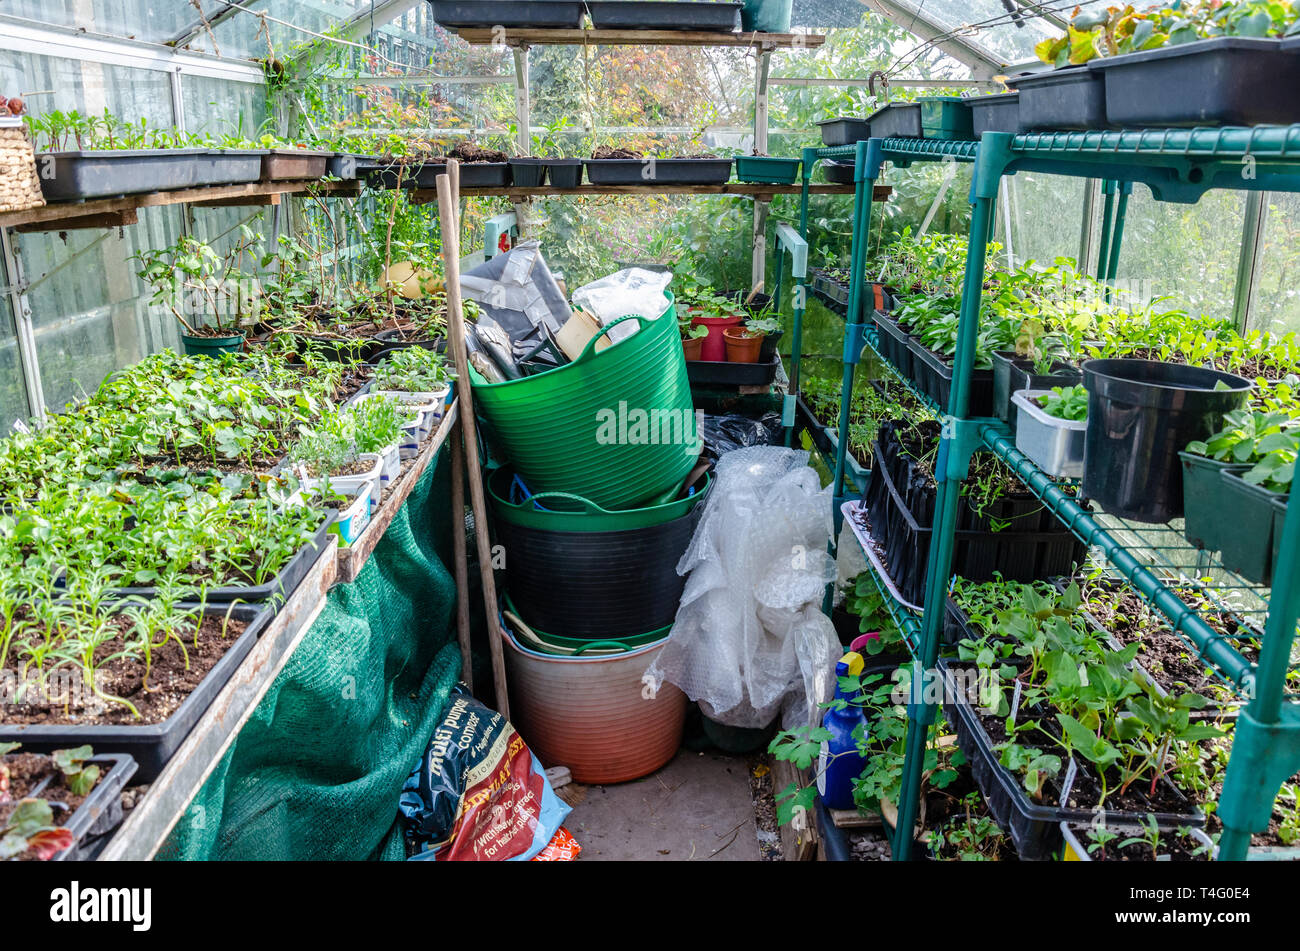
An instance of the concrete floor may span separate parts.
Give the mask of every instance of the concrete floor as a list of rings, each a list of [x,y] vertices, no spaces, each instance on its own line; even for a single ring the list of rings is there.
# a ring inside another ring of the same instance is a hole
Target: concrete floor
[[[625,784],[587,787],[585,798],[575,806],[565,825],[582,846],[580,861],[758,861],[760,857],[753,803],[745,759],[712,752],[697,753],[682,749],[672,761],[653,775]]]

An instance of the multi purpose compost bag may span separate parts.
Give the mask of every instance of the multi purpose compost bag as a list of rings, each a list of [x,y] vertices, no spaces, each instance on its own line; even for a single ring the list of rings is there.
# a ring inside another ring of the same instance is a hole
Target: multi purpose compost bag
[[[406,822],[408,845],[412,859],[448,861],[520,861],[577,856],[576,842],[560,825],[571,809],[554,794],[543,770],[514,727],[500,714],[474,699],[462,685],[458,684],[421,760],[404,785],[398,809]],[[557,838],[556,848],[547,848]]]

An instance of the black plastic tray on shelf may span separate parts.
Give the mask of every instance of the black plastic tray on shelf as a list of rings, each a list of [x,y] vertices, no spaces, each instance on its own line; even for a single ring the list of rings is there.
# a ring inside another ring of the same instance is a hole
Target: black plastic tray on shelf
[[[1019,91],[1019,131],[1082,130],[1107,129],[1105,78],[1088,64],[1022,75],[1010,81]]]
[[[804,428],[808,433],[818,451],[824,455],[830,455],[835,452],[834,445],[827,433],[825,425],[819,420],[809,404],[805,400],[802,394],[796,394],[796,428]]]
[[[439,0],[433,6],[435,23],[454,29],[492,29],[498,26],[508,28],[575,29],[581,28],[584,6],[581,0]]]
[[[974,136],[978,139],[985,132],[994,132],[1017,133],[1020,128],[1019,92],[1011,92],[983,96],[971,97],[968,102],[972,117],[972,127]]]
[[[1010,836],[1021,858],[1028,860],[1048,860],[1059,851],[1061,839],[1059,823],[1063,821],[1088,823],[1096,820],[1098,813],[1092,810],[1033,803],[1019,781],[1002,765],[977,711],[957,685],[948,660],[939,659],[938,668],[943,681],[944,714],[956,733],[958,744],[970,762],[973,776],[995,821]],[[1189,802],[1187,814],[1103,812],[1108,826],[1136,827],[1153,817],[1160,829],[1202,828],[1206,817]]]
[[[656,185],[725,184],[731,175],[732,158],[644,158],[640,159],[584,159],[588,181],[594,185]]]
[[[585,5],[591,17],[593,28],[600,29],[644,30],[668,31],[673,30],[728,33],[740,29],[741,2],[708,2],[704,0],[589,0]]]
[[[859,141],[870,137],[870,127],[866,120],[854,117],[838,117],[817,122],[820,129],[823,144],[827,147],[837,147],[854,144]]]
[[[821,162],[822,169],[828,183],[846,185],[855,183],[855,161],[839,161],[826,159]]]
[[[912,356],[912,378],[921,392],[928,396],[942,409],[947,409],[951,392],[953,367],[938,355],[926,347],[914,336],[910,336],[908,343]],[[968,417],[991,417],[994,411],[993,400],[994,382],[992,369],[972,369],[968,394]]]
[[[92,859],[123,820],[121,793],[138,769],[132,756],[124,754],[104,753],[97,751],[85,763],[100,767],[101,776],[92,791],[61,827],[71,833],[75,840],[73,845],[55,855],[52,861],[87,861]]]
[[[878,331],[879,348],[882,355],[907,379],[914,379],[915,375],[912,366],[913,356],[908,344],[910,336],[906,329],[890,316],[877,310],[872,316]]]
[[[96,752],[126,754],[133,758],[138,767],[134,778],[136,783],[148,783],[156,778],[248,654],[276,611],[269,605],[209,604],[204,607],[204,615],[237,619],[246,622],[246,628],[211,669],[200,683],[168,718],[159,723],[135,725],[15,725],[0,723],[0,741],[19,741],[25,751],[42,753],[89,743]],[[181,605],[181,609],[193,609],[198,605]]]
[[[875,112],[867,119],[870,126],[871,135],[876,138],[907,137],[919,138],[923,135],[922,120],[922,112],[920,102],[888,104]]]
[[[768,362],[740,363],[725,361],[702,361],[690,360],[686,361],[688,381],[693,384],[728,386],[761,386],[770,384],[775,377],[777,367],[780,361],[778,356],[774,355]]]
[[[1271,38],[1247,37],[1220,37],[1096,60],[1093,67],[1104,77],[1106,119],[1113,127],[1286,124],[1300,122],[1300,58],[1282,47],[1281,41]]]
[[[198,187],[258,181],[264,150],[213,150],[197,149],[90,150],[39,153],[37,158],[42,195],[50,202],[70,201]]]

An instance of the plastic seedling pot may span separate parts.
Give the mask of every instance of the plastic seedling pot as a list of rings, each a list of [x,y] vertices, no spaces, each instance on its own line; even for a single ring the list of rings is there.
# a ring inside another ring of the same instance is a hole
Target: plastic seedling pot
[[[1223,520],[1223,531],[1219,540],[1222,563],[1227,568],[1249,581],[1266,585],[1271,584],[1273,571],[1272,542],[1275,500],[1285,500],[1285,496],[1246,482],[1239,474],[1230,470],[1221,470],[1218,506]]]
[[[68,820],[59,827],[74,835],[75,844],[53,856],[52,861],[87,861],[93,859],[112,832],[123,822],[122,791],[139,768],[133,758],[127,754],[97,753],[85,762],[99,766],[101,775],[94,788]]]
[[[182,333],[180,336],[186,355],[215,357],[222,353],[237,352],[243,348],[245,337],[244,331],[238,333],[220,336],[193,336]]]
[[[875,312],[872,317],[878,331],[882,355],[888,359],[901,374],[908,378],[914,378],[911,349],[908,345],[909,335],[894,319],[881,312]]]
[[[1060,825],[1063,842],[1061,860],[1089,862],[1094,861],[1082,840],[1087,837],[1087,833],[1093,826],[1089,824],[1081,824],[1062,821]],[[1201,828],[1191,828],[1185,831],[1188,838],[1204,849],[1204,860],[1209,861],[1216,853],[1217,847],[1213,841]],[[1106,825],[1110,829],[1131,834],[1141,832],[1141,827],[1130,823],[1114,822],[1108,819]],[[1168,861],[1170,856],[1157,853],[1156,861]]]
[[[301,485],[305,489],[328,485],[340,493],[352,493],[364,486],[369,492],[371,514],[378,509],[381,499],[383,460],[382,455],[375,453],[360,453],[357,458],[371,463],[370,468],[359,474],[318,478],[309,478],[301,481]]]
[[[829,147],[836,147],[849,145],[870,137],[870,127],[866,120],[853,117],[842,116],[817,122],[824,146]]]
[[[1224,536],[1233,530],[1233,524],[1221,502],[1225,491],[1221,478],[1223,471],[1246,472],[1251,466],[1224,462],[1181,450],[1179,454],[1182,469],[1184,512],[1184,535],[1189,543],[1197,548],[1213,552],[1222,550]]]
[[[971,112],[966,100],[958,96],[926,96],[918,99],[921,111],[922,131],[924,137],[928,138],[953,141],[969,140],[974,138]]]
[[[353,489],[347,490],[337,489],[343,494],[355,494],[353,501],[336,514],[329,528],[330,532],[339,538],[340,547],[349,547],[355,542],[370,523],[372,509],[371,505],[372,491],[379,481],[372,479]]]
[[[492,29],[499,26],[509,28],[579,29],[582,25],[583,5],[579,0],[441,0],[433,6],[435,23],[455,29]]]
[[[1300,121],[1300,104],[1294,92],[1300,85],[1300,58],[1282,48],[1278,39],[1250,37],[1220,37],[1097,60],[1094,67],[1104,76],[1106,117],[1110,124],[1123,127],[1146,126],[1289,124]]]
[[[513,185],[517,187],[541,187],[545,182],[547,167],[545,159],[526,157],[515,157],[509,159],[508,164]]]
[[[263,151],[187,149],[150,149],[146,150],[96,150],[45,152],[37,155],[42,193],[47,202],[79,200],[257,180]]]
[[[326,175],[344,180],[355,180],[365,171],[376,166],[378,160],[373,156],[356,153],[333,153],[326,161]]]
[[[44,752],[90,744],[98,756],[104,754],[125,754],[134,758],[139,770],[133,776],[135,783],[148,783],[154,780],[252,649],[261,633],[276,612],[271,605],[227,604],[209,604],[203,608],[205,615],[223,617],[229,612],[231,617],[247,622],[245,630],[231,645],[198,685],[171,715],[160,723],[135,725],[79,725],[69,724],[11,725],[0,723],[0,741],[19,741],[26,752]],[[198,604],[184,604],[183,609],[196,609]]]
[[[726,330],[739,327],[743,324],[746,318],[742,315],[727,317],[714,317],[692,316],[692,326],[702,326],[708,328],[708,335],[703,340],[700,359],[709,362],[725,362],[727,358],[727,346],[724,334]]]
[[[1079,478],[1083,475],[1084,445],[1088,421],[1066,420],[1052,416],[1043,410],[1038,400],[1051,392],[1043,390],[1025,390],[1012,393],[1012,401],[1019,411],[1016,433],[1016,448],[1034,462],[1047,474],[1056,478]]]
[[[953,374],[953,369],[949,363],[924,345],[914,335],[909,340],[909,347],[913,355],[914,380],[925,394],[935,401],[939,407],[946,410],[949,404]],[[968,394],[968,415],[975,417],[991,417],[993,413],[993,369],[972,369]]]
[[[744,364],[757,364],[763,341],[763,335],[750,333],[739,326],[724,329],[723,334],[726,347],[727,361],[731,363]]]
[[[653,30],[664,31],[674,30],[733,33],[739,26],[742,3],[706,2],[702,0],[609,0],[590,0],[585,5],[591,17],[593,27],[597,29]]]
[[[879,138],[902,137],[921,137],[923,133],[921,105],[917,103],[897,103],[883,107],[868,117],[868,121],[872,137]]]
[[[1089,393],[1088,420],[1082,493],[1112,515],[1149,523],[1163,523],[1183,515],[1182,469],[1178,454],[1190,441],[1207,439],[1218,427],[1224,414],[1243,405],[1254,385],[1244,378],[1219,371],[1164,362],[1132,359],[1088,359],[1082,366],[1084,384]],[[1214,389],[1221,382],[1227,389]]]
[[[380,476],[381,489],[389,487],[400,477],[401,465],[400,447],[397,443],[380,451],[380,456],[382,464]]]
[[[1020,115],[1019,92],[1006,93],[973,97],[967,100],[971,112],[973,136],[978,139],[986,132],[996,132],[1017,133],[1020,127]]]
[[[1088,64],[1022,75],[1012,80],[1019,93],[1019,131],[1090,129],[1102,129],[1107,127],[1105,79]]]
[[[1011,394],[1024,389],[1049,390],[1054,387],[1064,387],[1078,384],[1082,378],[1081,371],[1062,360],[1053,362],[1051,374],[1034,374],[1033,361],[1016,357],[1013,351],[998,351],[991,356],[994,384],[994,413],[1014,430],[1017,422],[1016,408],[1011,402]]]
[[[766,156],[750,156],[740,155],[735,158],[737,180],[750,183],[793,184],[798,176],[802,159]]]
[[[307,179],[319,179],[325,175],[327,162],[333,156],[332,152],[327,151],[296,149],[272,149],[262,158],[261,177],[262,181],[273,181]]]
[[[582,159],[572,158],[574,159],[549,159],[545,160],[551,185],[557,188],[578,188],[582,183],[584,163]]]

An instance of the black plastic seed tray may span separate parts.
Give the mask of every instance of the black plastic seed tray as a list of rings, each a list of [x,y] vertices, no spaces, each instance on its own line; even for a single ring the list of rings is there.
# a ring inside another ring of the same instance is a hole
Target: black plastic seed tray
[[[676,158],[658,159],[646,158],[642,159],[585,159],[587,179],[593,185],[656,185],[725,184],[731,175],[732,158]]]
[[[433,6],[434,22],[452,29],[492,29],[499,26],[509,28],[575,29],[581,28],[584,4],[579,0],[438,0]]]
[[[53,861],[86,861],[92,859],[109,835],[121,824],[123,817],[121,798],[122,791],[137,770],[137,765],[131,756],[124,754],[101,753],[97,752],[85,762],[99,766],[101,775],[94,788],[72,815],[61,827],[73,834],[75,841],[73,845],[53,856]]]
[[[868,117],[871,135],[876,138],[911,137],[918,138],[922,136],[922,116],[920,103],[895,103],[883,107]]]
[[[88,744],[98,753],[128,754],[139,767],[133,779],[138,783],[147,783],[155,779],[252,649],[260,635],[276,613],[270,605],[209,604],[204,607],[205,616],[225,617],[229,610],[230,617],[247,622],[245,630],[211,669],[198,686],[167,719],[159,723],[135,725],[15,725],[0,723],[0,741],[18,741],[26,752],[45,752]],[[187,604],[180,609],[189,610],[198,606]]]
[[[1019,93],[1019,131],[1077,130],[1107,129],[1106,87],[1103,75],[1088,65],[1084,65],[1023,75],[1012,81]]]
[[[594,28],[601,29],[720,32],[734,32],[740,28],[740,13],[743,3],[708,2],[704,0],[592,0],[586,4]]]
[[[854,184],[855,162],[844,162],[828,159],[824,159],[821,164],[825,176],[828,183],[837,184]]]
[[[977,139],[985,132],[996,132],[1015,133],[1019,131],[1019,111],[1019,93],[1012,92],[1000,94],[972,97],[968,101],[972,117],[973,134]]]
[[[42,192],[47,202],[72,201],[216,185],[258,181],[262,157],[268,153],[263,150],[151,149],[47,152],[38,154],[37,161]]]
[[[725,361],[686,361],[688,381],[693,384],[727,386],[763,386],[771,383],[775,376],[779,359],[775,354],[769,362],[741,363]]]
[[[1122,127],[1224,125],[1290,124],[1300,121],[1300,58],[1282,47],[1278,39],[1249,37],[1220,37],[1098,60],[1093,67],[1104,76],[1106,118],[1111,125]]]
[[[819,121],[817,124],[820,128],[823,144],[828,147],[835,147],[849,145],[870,137],[870,127],[866,120],[853,117],[840,116],[832,119]]]

